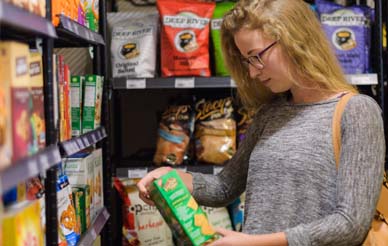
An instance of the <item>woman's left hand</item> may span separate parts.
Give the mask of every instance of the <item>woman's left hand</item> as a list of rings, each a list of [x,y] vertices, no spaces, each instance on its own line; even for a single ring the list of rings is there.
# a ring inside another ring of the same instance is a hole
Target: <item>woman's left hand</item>
[[[216,228],[216,232],[222,236],[223,237],[207,245],[208,246],[249,246],[252,241],[251,239],[250,241],[251,235],[239,232],[229,230],[221,228]]]

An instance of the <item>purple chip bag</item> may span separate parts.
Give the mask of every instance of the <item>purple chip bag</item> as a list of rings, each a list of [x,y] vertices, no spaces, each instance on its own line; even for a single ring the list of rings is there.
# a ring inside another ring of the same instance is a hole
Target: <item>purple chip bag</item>
[[[337,57],[343,69],[346,74],[356,74],[369,72],[370,65],[369,56],[371,34],[370,29],[370,23],[374,15],[373,9],[368,7],[360,6],[343,7],[343,6],[323,0],[316,0],[317,11],[320,17],[320,20],[328,38],[334,49]]]

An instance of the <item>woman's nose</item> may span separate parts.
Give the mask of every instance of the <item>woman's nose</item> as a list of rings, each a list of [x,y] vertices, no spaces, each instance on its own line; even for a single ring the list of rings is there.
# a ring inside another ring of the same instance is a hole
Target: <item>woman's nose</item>
[[[262,71],[262,69],[259,69],[254,66],[250,64],[249,65],[249,73],[251,78],[254,79],[259,75],[261,75]]]

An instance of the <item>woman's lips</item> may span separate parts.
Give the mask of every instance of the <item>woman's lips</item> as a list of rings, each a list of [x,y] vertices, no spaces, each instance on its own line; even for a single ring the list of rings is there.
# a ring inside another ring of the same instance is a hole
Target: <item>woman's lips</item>
[[[265,85],[269,83],[271,79],[269,79],[271,78],[267,79],[260,81]]]

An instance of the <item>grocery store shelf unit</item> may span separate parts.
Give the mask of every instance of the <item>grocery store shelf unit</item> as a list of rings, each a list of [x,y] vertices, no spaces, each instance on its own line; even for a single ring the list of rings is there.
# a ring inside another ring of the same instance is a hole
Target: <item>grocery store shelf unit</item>
[[[107,135],[104,127],[100,127],[92,131],[86,133],[78,137],[73,138],[67,141],[60,143],[61,149],[64,155],[65,156],[69,156],[87,148],[97,143],[107,137]]]
[[[53,145],[48,147],[31,156],[22,159],[13,164],[4,170],[0,172],[0,176],[1,184],[2,191],[7,191],[19,183],[28,179],[29,178],[34,177],[60,162],[61,158],[59,150],[57,146]],[[2,193],[0,190],[0,194]]]
[[[0,25],[1,35],[10,36],[14,36],[16,32],[20,32],[23,35],[30,35],[32,34],[42,36],[50,37],[54,38],[57,37],[56,32],[54,27],[49,20],[20,8],[12,5],[4,1],[0,1]],[[8,33],[7,30],[11,30]]]
[[[113,89],[164,89],[168,88],[171,89],[176,88],[176,89],[199,88],[231,88],[236,87],[235,81],[229,77],[186,77],[164,78],[127,78],[124,77],[120,78],[113,78]],[[349,83],[355,85],[378,85],[378,78],[377,74],[354,74],[352,75],[346,75],[346,78]]]
[[[110,216],[110,215],[105,207],[100,210],[100,211],[88,230],[83,234],[80,240],[77,245],[80,246],[88,246],[93,245],[93,243],[101,232],[108,220]]]
[[[86,47],[92,45],[105,45],[105,42],[101,34],[95,32],[63,15],[60,15],[60,25],[56,28],[59,38],[56,42],[56,47]]]

